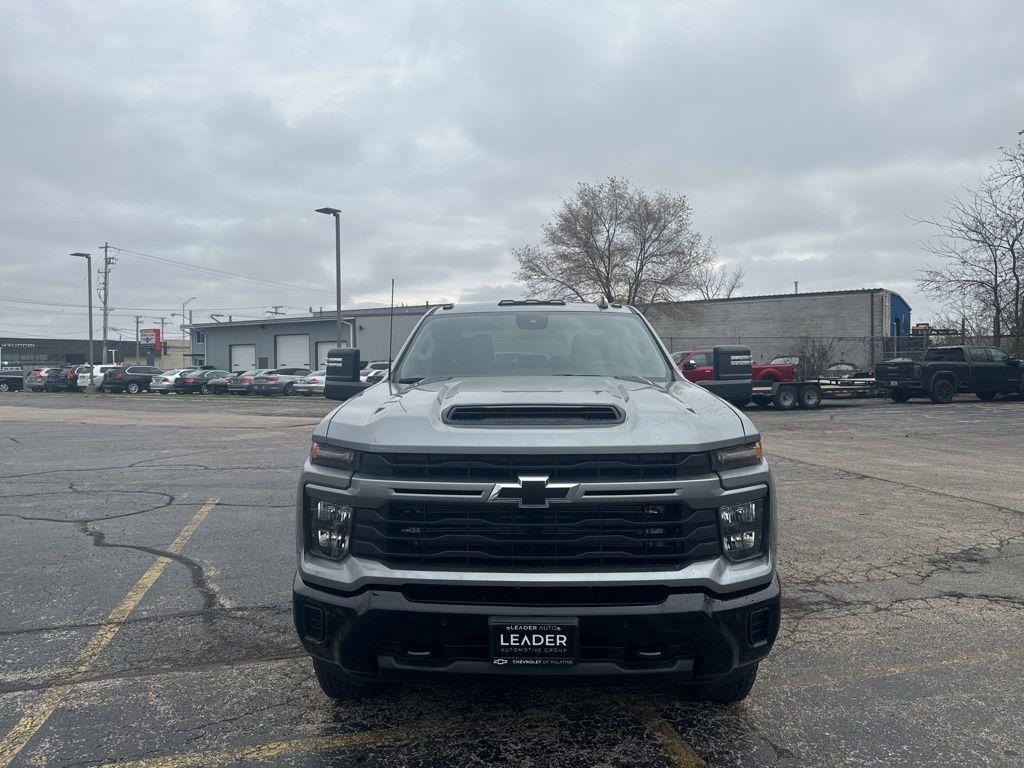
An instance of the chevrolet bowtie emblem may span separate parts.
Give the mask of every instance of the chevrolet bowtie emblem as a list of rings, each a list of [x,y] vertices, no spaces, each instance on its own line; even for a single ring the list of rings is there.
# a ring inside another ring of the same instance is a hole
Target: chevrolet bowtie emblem
[[[547,508],[550,502],[567,502],[575,500],[579,489],[579,483],[548,483],[548,476],[519,476],[519,483],[498,483],[494,485],[487,500],[493,502],[510,501],[518,502],[518,506],[528,508]]]

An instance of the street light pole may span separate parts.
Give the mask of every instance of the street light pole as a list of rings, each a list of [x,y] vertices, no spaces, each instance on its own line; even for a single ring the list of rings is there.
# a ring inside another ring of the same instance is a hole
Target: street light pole
[[[77,252],[69,255],[86,259],[87,263],[88,291],[88,319],[89,335],[88,358],[89,382],[89,388],[92,389],[93,385],[93,366],[94,362],[93,355],[93,320],[92,301],[93,297],[92,284],[91,254],[87,253]]]
[[[342,325],[341,272],[340,231],[340,209],[326,207],[325,208],[317,209],[316,212],[333,216],[335,221],[336,278],[336,343],[338,347],[342,347]]]

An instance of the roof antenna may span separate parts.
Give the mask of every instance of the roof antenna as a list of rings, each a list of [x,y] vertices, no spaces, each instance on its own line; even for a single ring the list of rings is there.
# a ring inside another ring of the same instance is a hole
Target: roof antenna
[[[394,290],[395,280],[392,276],[391,283],[390,318],[389,329],[389,338],[388,361],[387,374],[389,382],[389,389],[391,389],[392,376],[391,374],[393,334],[394,314]]]

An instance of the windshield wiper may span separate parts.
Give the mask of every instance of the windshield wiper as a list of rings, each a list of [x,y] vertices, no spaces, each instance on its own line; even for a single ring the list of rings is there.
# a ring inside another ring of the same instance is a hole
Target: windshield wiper
[[[637,375],[622,375],[610,374],[588,373],[555,373],[554,376],[592,377],[610,378],[647,384],[653,387],[658,387],[656,383],[645,377]]]
[[[451,376],[434,376],[432,377],[411,377],[399,379],[397,383],[402,384],[407,384],[416,385],[425,383],[429,383],[451,379]]]

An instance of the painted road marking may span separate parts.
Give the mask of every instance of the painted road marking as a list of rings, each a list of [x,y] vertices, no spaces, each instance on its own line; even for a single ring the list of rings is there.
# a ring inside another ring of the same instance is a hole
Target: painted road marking
[[[674,768],[710,768],[708,763],[702,759],[658,710],[650,700],[640,700],[633,708],[635,713],[649,734],[653,736],[658,742]]]
[[[76,678],[88,672],[99,655],[110,643],[128,616],[164,571],[171,560],[169,556],[158,557],[122,600],[110,613],[73,664],[68,681],[64,684],[48,689],[36,706],[22,717],[0,743],[0,768],[6,768],[62,703],[72,688]],[[220,499],[215,497],[208,500],[185,526],[167,549],[170,554],[178,555],[200,525]]]
[[[403,728],[376,730],[290,740],[245,747],[230,748],[222,751],[204,751],[126,762],[101,764],[98,768],[186,768],[227,765],[243,761],[262,761],[286,755],[314,754],[357,746],[372,746],[385,742],[395,744],[415,738],[426,729],[421,723],[414,731]]]

